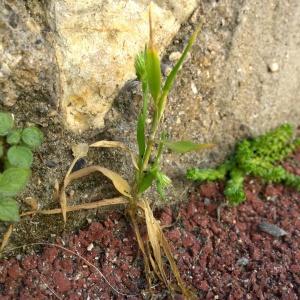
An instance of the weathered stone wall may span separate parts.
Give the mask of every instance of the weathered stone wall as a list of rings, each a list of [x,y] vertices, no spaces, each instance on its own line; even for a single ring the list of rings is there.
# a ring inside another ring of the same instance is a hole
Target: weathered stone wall
[[[174,139],[188,138],[200,141],[211,141],[219,145],[209,156],[200,154],[186,155],[178,159],[169,154],[165,162],[179,171],[191,165],[220,161],[238,138],[263,132],[283,122],[300,123],[300,4],[299,0],[273,1],[246,0],[194,1],[157,0],[153,5],[156,39],[164,58],[164,69],[174,64],[173,57],[180,52],[201,16],[205,18],[203,30],[187,62],[181,71],[176,85],[169,98],[169,108],[166,114],[166,127]],[[134,78],[133,60],[136,53],[142,49],[148,38],[147,0],[102,1],[60,0],[51,1],[25,0],[1,0],[0,5],[0,99],[3,105],[12,106],[16,101],[33,98],[42,101],[57,101],[66,127],[76,132],[92,129],[98,132],[104,128],[117,138],[134,143],[134,122],[139,106],[140,96],[137,88],[118,94],[127,81]],[[117,105],[110,109],[114,99]]]
[[[51,29],[47,21],[47,8],[42,1],[12,1],[0,0],[0,102],[6,106],[12,106],[21,98],[31,101],[38,98],[41,102],[46,101],[55,102],[57,97],[56,90],[56,76],[58,75],[54,49],[53,50],[50,33]]]

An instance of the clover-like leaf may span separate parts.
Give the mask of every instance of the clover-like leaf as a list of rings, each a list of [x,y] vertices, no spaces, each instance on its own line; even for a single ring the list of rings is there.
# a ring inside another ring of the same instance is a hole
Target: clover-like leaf
[[[15,145],[19,143],[21,139],[21,135],[22,131],[21,129],[13,129],[7,136],[6,140],[8,144]]]
[[[14,125],[14,120],[12,114],[5,112],[0,112],[0,136],[4,136],[8,134],[12,129]]]
[[[30,167],[32,164],[33,160],[33,156],[32,152],[28,147],[24,146],[13,146],[11,147],[10,147],[7,153],[7,158],[10,165],[15,167],[26,168],[30,168]]]
[[[0,197],[0,220],[2,221],[15,222],[19,221],[19,207],[17,202],[13,199],[5,197]]]
[[[9,168],[2,173],[0,177],[0,196],[14,196],[18,194],[26,185],[28,183],[31,172],[30,169],[24,168]]]
[[[23,142],[31,148],[34,149],[38,148],[42,143],[44,135],[43,134],[40,129],[39,129],[36,127],[28,127],[23,130],[21,137]]]

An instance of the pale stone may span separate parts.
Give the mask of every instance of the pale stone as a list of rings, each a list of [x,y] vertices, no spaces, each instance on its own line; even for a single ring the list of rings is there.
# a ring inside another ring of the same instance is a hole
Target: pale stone
[[[134,78],[134,59],[137,53],[143,49],[148,39],[148,7],[149,1],[125,0],[118,1],[112,0],[59,0],[52,3],[52,16],[55,23],[56,33],[56,41],[55,46],[57,61],[59,68],[59,94],[61,107],[67,126],[74,131],[81,132],[85,130],[104,127],[104,118],[111,105],[114,98],[126,81]],[[170,42],[180,27],[180,22],[184,21],[193,11],[197,4],[196,0],[182,1],[158,1],[152,5],[153,11],[153,19],[156,45],[161,53]]]

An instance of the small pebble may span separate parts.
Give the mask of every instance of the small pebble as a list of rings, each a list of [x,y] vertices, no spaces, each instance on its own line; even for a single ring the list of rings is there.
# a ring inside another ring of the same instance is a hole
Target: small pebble
[[[172,61],[176,61],[180,58],[181,54],[179,51],[175,51],[177,52],[172,52],[169,56],[169,60]]]
[[[280,237],[287,235],[288,233],[276,225],[265,222],[263,222],[259,224],[258,227],[261,231],[265,232],[277,238]]]
[[[204,204],[206,205],[210,205],[211,204],[211,200],[208,198],[204,198]]]
[[[47,160],[45,163],[47,167],[52,168],[56,167],[57,166],[57,162],[56,162],[52,160]]]
[[[249,262],[249,259],[245,257],[243,257],[239,259],[238,258],[237,265],[243,266],[247,266]]]
[[[279,64],[275,62],[274,62],[270,64],[269,65],[268,67],[270,72],[274,73],[279,71]]]
[[[191,82],[191,87],[192,91],[195,95],[198,94],[198,91],[196,86],[194,82]]]
[[[94,247],[93,243],[92,243],[88,245],[87,250],[87,251],[91,251]]]

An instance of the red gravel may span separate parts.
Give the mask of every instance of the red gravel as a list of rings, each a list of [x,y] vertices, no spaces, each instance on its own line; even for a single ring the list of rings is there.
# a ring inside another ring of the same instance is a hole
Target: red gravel
[[[203,184],[192,194],[188,204],[182,204],[176,211],[168,208],[158,213],[161,223],[168,226],[165,231],[183,278],[197,293],[200,299],[280,299],[295,300],[300,298],[300,194],[281,185],[265,185],[254,179],[248,179],[245,188],[247,202],[235,208],[224,207],[218,208],[223,199],[222,192],[222,184],[212,183]],[[55,299],[59,298],[72,300],[83,299],[128,299],[125,295],[116,294],[96,270],[75,256],[54,246],[46,246],[40,254],[25,255],[18,260],[14,258],[0,261],[0,299]],[[81,231],[76,235],[64,237],[56,242],[81,255],[96,266],[104,274],[111,285],[124,294],[138,295],[129,299],[143,299],[142,293],[146,287],[143,275],[143,266],[134,235],[125,218],[120,214],[114,212],[109,214],[104,222],[94,222],[85,230]],[[260,230],[258,224],[265,222],[276,225],[288,233],[284,237],[276,238]],[[293,161],[289,160],[286,165],[295,171],[300,171],[300,156],[298,151]],[[158,299],[167,299],[164,287],[157,285],[155,292]]]

